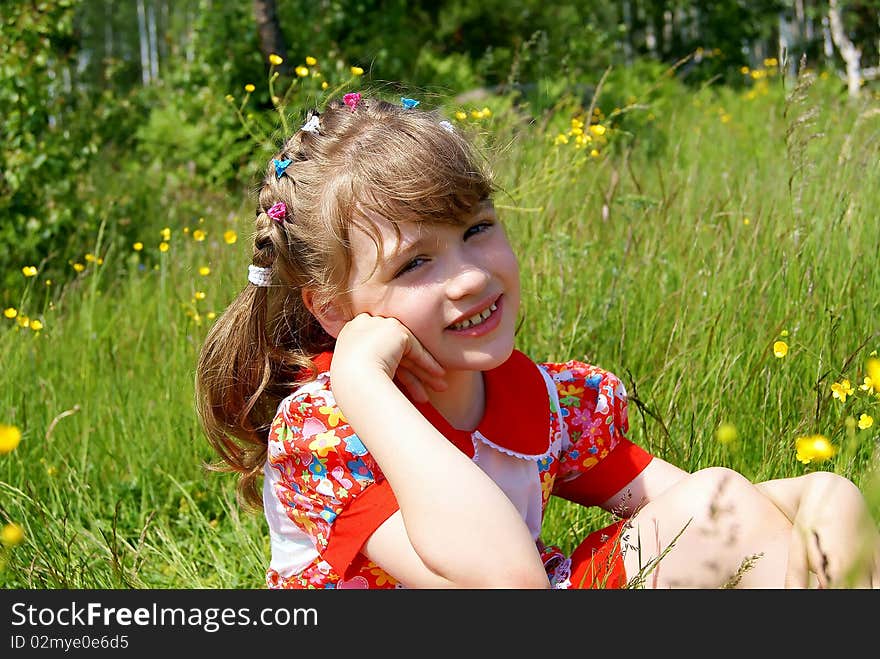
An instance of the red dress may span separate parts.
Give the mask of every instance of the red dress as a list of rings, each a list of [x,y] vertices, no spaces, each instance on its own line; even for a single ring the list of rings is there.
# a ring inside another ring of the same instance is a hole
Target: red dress
[[[617,544],[622,522],[589,535],[569,558],[558,548],[544,545],[540,539],[541,522],[551,494],[588,506],[601,504],[631,482],[653,457],[624,437],[628,429],[626,391],[618,378],[603,369],[577,361],[536,364],[518,350],[502,365],[484,373],[486,400],[484,417],[473,432],[454,429],[429,403],[415,405],[436,428],[483,469],[499,485],[520,512],[539,548],[553,587],[622,587],[626,580]],[[404,587],[359,551],[373,532],[398,509],[396,499],[380,469],[336,405],[329,382],[330,352],[316,358],[320,373],[316,379],[301,386],[280,404],[270,431],[263,492],[264,509],[270,532],[272,556],[266,575],[268,588],[389,588]]]

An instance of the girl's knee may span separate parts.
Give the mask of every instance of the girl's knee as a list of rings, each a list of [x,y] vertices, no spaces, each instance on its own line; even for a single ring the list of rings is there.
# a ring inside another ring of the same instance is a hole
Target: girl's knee
[[[718,520],[724,517],[742,520],[748,519],[748,515],[762,512],[763,508],[775,510],[769,500],[764,497],[751,481],[737,471],[723,467],[708,467],[695,472],[681,483],[683,496],[694,517],[706,520]]]
[[[801,476],[811,491],[822,492],[829,492],[836,489],[840,489],[860,494],[858,487],[849,479],[833,472],[825,471],[817,471]]]
[[[693,473],[684,483],[690,489],[692,494],[718,498],[724,497],[732,492],[739,492],[743,490],[753,489],[753,484],[737,471],[724,467],[715,466],[702,469]]]
[[[801,509],[819,510],[831,505],[837,507],[840,514],[850,511],[861,510],[864,506],[864,499],[861,490],[850,480],[833,472],[820,471],[801,476],[804,480],[804,487],[799,505]]]

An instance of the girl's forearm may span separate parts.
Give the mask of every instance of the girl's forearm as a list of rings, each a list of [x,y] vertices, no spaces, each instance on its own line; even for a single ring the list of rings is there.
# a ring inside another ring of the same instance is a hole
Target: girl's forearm
[[[382,470],[396,496],[411,544],[427,566],[449,580],[465,586],[496,585],[511,587],[546,587],[547,581],[534,541],[518,512],[500,488],[476,465],[428,422],[388,377],[383,374],[369,379],[369,397],[363,397],[363,382],[347,396],[343,390],[336,395],[341,409]]]

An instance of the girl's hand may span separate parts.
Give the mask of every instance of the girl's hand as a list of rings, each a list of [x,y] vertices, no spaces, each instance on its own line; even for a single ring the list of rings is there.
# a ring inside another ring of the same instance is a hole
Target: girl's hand
[[[447,385],[444,379],[445,370],[424,347],[407,327],[394,318],[388,318],[361,313],[345,324],[338,336],[331,366],[331,381],[344,397],[346,392],[363,392],[363,384],[370,376],[383,375],[393,380],[396,376],[417,403],[428,401],[427,388],[442,392]]]

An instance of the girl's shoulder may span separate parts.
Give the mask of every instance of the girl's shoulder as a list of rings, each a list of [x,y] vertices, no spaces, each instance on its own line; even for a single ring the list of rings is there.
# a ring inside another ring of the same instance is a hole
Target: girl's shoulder
[[[571,360],[561,363],[549,362],[538,365],[554,385],[560,414],[574,423],[584,423],[588,418],[591,424],[599,423],[617,428],[623,432],[628,431],[628,401],[626,389],[618,376],[602,367],[577,360]]]
[[[329,373],[320,373],[315,379],[301,384],[290,394],[279,403],[276,413],[276,419],[281,419],[289,425],[294,425],[318,414],[328,414],[333,410],[339,410],[330,386]]]
[[[268,450],[270,463],[279,462],[290,456],[318,456],[321,462],[344,464],[366,458],[367,451],[337,405],[330,386],[329,372],[322,372],[314,379],[302,384],[280,403],[269,431]]]
[[[537,365],[559,386],[577,387],[614,394],[622,397],[626,395],[625,389],[619,377],[613,373],[599,366],[578,360],[570,360],[563,362],[542,362]]]
[[[338,408],[330,386],[330,363],[331,353],[323,353],[314,360],[318,372],[307,379],[300,380],[295,389],[277,405],[275,418],[276,422],[280,420],[289,425],[301,424],[305,419],[318,415],[325,415],[338,413]]]

